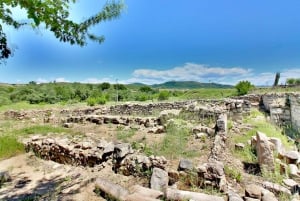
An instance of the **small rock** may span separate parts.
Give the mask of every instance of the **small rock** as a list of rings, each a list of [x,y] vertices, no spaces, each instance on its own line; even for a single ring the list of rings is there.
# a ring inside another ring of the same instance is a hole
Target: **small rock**
[[[257,199],[259,199],[260,201],[261,197],[261,193],[262,195],[261,188],[261,187],[254,184],[249,184],[251,185],[247,185],[245,188],[245,194],[248,198],[249,197]]]
[[[11,180],[11,178],[8,172],[4,171],[6,172],[0,172],[0,187],[1,187],[3,183],[10,182]]]
[[[283,182],[290,190],[292,193],[293,194],[297,192],[298,192],[298,183],[292,179],[284,179]]]
[[[266,189],[262,188],[262,201],[277,201],[279,200],[275,197],[274,193],[273,193]]]
[[[63,126],[65,128],[71,128],[75,125],[72,123],[64,123]]]
[[[242,143],[238,143],[236,144],[235,145],[235,150],[243,150],[245,146],[246,145]]]
[[[249,197],[245,197],[244,200],[247,201],[260,201],[260,199],[253,198]]]
[[[179,165],[178,170],[181,171],[191,170],[193,169],[193,165],[192,161],[191,161],[187,159],[181,159]]]
[[[262,184],[264,188],[266,188],[268,190],[277,194],[284,194],[290,196],[291,194],[290,190],[289,190],[286,188],[278,184],[273,183],[265,181],[266,182],[262,182],[264,183]]]
[[[227,194],[228,197],[228,201],[243,201],[243,199],[238,194],[231,190],[229,190]]]
[[[133,151],[131,145],[128,143],[123,143],[115,145],[114,149],[115,155],[116,158],[119,159],[124,157],[129,154],[133,153]]]
[[[195,139],[200,139],[204,141],[206,141],[204,140],[208,137],[207,133],[200,132],[200,133],[195,134]]]
[[[297,164],[297,163],[299,159],[299,153],[296,151],[289,151],[284,154],[285,160],[287,164]]]

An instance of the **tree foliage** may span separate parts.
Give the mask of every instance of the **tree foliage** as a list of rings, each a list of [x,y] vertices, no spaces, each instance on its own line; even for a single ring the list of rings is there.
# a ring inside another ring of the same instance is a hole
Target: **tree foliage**
[[[255,87],[250,83],[252,82],[246,81],[240,81],[235,87],[237,90],[238,95],[244,95],[248,93],[249,91],[250,90]]]
[[[290,85],[300,85],[300,78],[288,78],[286,81],[287,84]]]
[[[74,44],[82,46],[86,45],[88,39],[101,43],[104,41],[104,36],[99,36],[89,32],[90,28],[104,21],[110,20],[119,17],[124,6],[123,1],[116,1],[112,0],[107,2],[99,12],[83,21],[79,23],[73,21],[69,19],[69,11],[71,2],[76,4],[77,0],[5,0],[0,1],[0,19],[2,23],[0,24],[0,62],[8,58],[12,55],[12,51],[8,44],[6,35],[1,24],[11,26],[17,29],[23,26],[32,26],[33,28],[37,28],[43,26],[54,34],[56,38],[63,42],[67,42],[73,45]],[[14,7],[19,7],[27,12],[27,21],[21,22],[15,20],[14,15],[12,11]]]

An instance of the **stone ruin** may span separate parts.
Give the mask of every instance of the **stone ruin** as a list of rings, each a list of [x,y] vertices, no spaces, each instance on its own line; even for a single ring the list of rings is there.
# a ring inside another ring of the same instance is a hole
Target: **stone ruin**
[[[190,170],[195,170],[202,186],[211,186],[227,193],[229,201],[238,200],[244,200],[228,187],[224,171],[223,156],[227,135],[227,118],[237,121],[241,121],[245,115],[249,115],[251,107],[263,107],[270,111],[272,120],[280,121],[295,113],[284,112],[288,109],[283,109],[283,116],[275,115],[275,103],[267,104],[269,99],[263,96],[251,95],[238,100],[228,99],[220,101],[207,101],[203,100],[168,103],[155,103],[142,105],[136,104],[126,104],[107,107],[97,107],[82,109],[59,111],[60,115],[55,116],[53,111],[34,111],[30,113],[24,112],[9,111],[5,114],[8,118],[29,119],[38,114],[44,117],[44,122],[58,122],[67,128],[76,123],[83,124],[87,123],[102,124],[111,124],[127,126],[136,126],[148,128],[150,132],[156,133],[163,132],[168,121],[179,116],[183,119],[197,121],[199,125],[193,128],[191,132],[200,137],[204,133],[214,138],[213,146],[207,162],[194,167],[189,161],[181,160],[178,166],[178,170],[171,170],[167,168],[168,161],[162,156],[145,156],[137,150],[133,150],[129,143],[114,143],[103,140],[88,139],[61,139],[36,136],[25,142],[27,150],[31,150],[38,156],[47,160],[52,160],[64,164],[78,165],[101,168],[107,165],[112,166],[115,172],[126,175],[145,176],[145,172],[151,172],[150,189],[139,186],[134,187],[140,190],[124,189],[103,179],[97,179],[96,187],[115,198],[121,200],[157,200],[164,197],[170,200],[184,200],[188,199],[195,200],[225,200],[221,197],[178,190],[170,186],[177,182],[181,176],[188,174]],[[260,165],[265,166],[272,171],[274,164],[273,158],[268,158],[279,145],[276,139],[264,138],[264,134],[259,134],[252,140],[252,144],[257,150]],[[264,182],[262,186],[246,186],[245,197],[261,200],[277,200],[272,192],[291,194],[293,188],[298,188],[298,184],[294,185],[290,184],[291,188],[287,190],[272,183]],[[282,171],[290,172],[295,176],[300,175],[295,163],[300,157],[294,158],[295,153],[285,152],[279,159],[291,162],[281,163]],[[200,122],[207,117],[216,123],[213,128],[207,127]],[[296,108],[294,99],[290,99],[293,106],[284,103],[284,107]],[[131,115],[151,116],[153,117],[135,117]],[[294,116],[291,122],[297,122]],[[269,154],[266,154],[266,150],[271,150]],[[150,193],[145,196],[145,192]],[[154,116],[159,113],[158,117]]]

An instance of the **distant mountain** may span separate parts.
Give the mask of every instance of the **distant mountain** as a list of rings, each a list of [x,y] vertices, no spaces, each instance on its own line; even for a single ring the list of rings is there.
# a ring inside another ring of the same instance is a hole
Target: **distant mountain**
[[[129,83],[131,84],[127,84],[127,86],[135,87],[148,86],[146,84],[140,83]]]
[[[151,85],[151,87],[156,88],[174,89],[188,89],[205,88],[230,88],[234,87],[230,85],[226,85],[214,83],[202,83],[194,81],[170,81],[161,84],[157,84]]]

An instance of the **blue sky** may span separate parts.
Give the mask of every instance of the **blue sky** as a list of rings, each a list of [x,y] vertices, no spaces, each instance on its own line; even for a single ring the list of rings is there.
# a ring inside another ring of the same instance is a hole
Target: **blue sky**
[[[104,34],[106,38],[105,42],[101,45],[91,42],[83,48],[59,42],[50,32],[41,28],[35,31],[25,27],[17,31],[5,26],[10,45],[16,48],[13,57],[7,60],[6,64],[0,66],[0,82],[17,83],[26,83],[30,81],[44,82],[55,81],[84,82],[95,83],[107,81],[124,83],[141,82],[149,84],[165,82],[171,80],[192,80],[202,82],[215,82],[227,84],[235,84],[241,80],[248,80],[257,85],[273,84],[275,73],[280,71],[281,75],[280,83],[284,83],[287,77],[300,77],[300,0],[294,0],[283,1],[279,0],[222,0],[125,0],[127,7],[119,19],[103,23],[93,28],[94,33]],[[71,8],[71,17],[75,20],[83,20],[101,8],[105,0],[81,0]],[[18,19],[24,19],[24,14],[20,11],[15,11]]]

